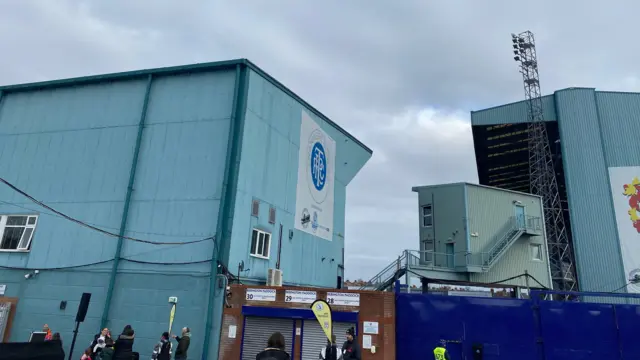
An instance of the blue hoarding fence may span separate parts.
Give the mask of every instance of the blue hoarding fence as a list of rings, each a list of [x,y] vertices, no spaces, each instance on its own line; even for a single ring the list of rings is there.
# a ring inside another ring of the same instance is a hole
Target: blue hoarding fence
[[[637,335],[640,322],[640,306],[630,302],[640,303],[640,295],[601,293],[570,293],[580,300],[574,302],[543,300],[545,295],[569,293],[550,291],[531,291],[531,299],[442,296],[423,294],[396,293],[396,359],[430,358],[433,349],[441,339],[447,341],[447,348],[453,360],[464,359],[474,359],[474,351],[481,349],[484,359],[553,360],[612,359],[640,359],[640,342]],[[599,303],[597,299],[611,302],[610,298],[618,299],[621,304]]]

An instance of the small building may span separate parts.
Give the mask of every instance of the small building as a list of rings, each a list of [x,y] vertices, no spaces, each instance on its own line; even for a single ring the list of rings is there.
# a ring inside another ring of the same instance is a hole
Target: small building
[[[178,301],[172,330],[178,333],[183,325],[192,328],[190,358],[216,358],[226,281],[239,279],[244,284],[339,287],[344,269],[344,228],[346,187],[371,156],[370,149],[250,61],[243,59],[0,87],[0,176],[16,188],[0,184],[0,341],[28,341],[31,331],[39,331],[44,324],[62,335],[68,352],[77,309],[83,292],[92,294],[86,318],[80,329],[76,354],[106,325],[117,335],[129,323],[136,332],[135,351],[149,353],[163,331],[169,329],[170,298]]]
[[[416,277],[421,279],[423,291],[427,291],[429,283],[452,281],[452,283],[483,284],[497,283],[523,287],[551,287],[551,278],[544,227],[542,202],[540,197],[524,193],[468,183],[455,183],[439,185],[413,187],[413,191],[418,193],[418,205],[419,250],[407,250],[395,261],[368,283],[379,289],[389,288],[394,281],[404,276],[407,284],[411,284],[411,279]]]

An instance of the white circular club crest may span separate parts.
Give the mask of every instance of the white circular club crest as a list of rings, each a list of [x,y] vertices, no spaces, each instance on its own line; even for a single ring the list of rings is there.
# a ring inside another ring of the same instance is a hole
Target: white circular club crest
[[[319,204],[324,202],[328,194],[327,189],[330,185],[327,181],[332,181],[333,174],[329,171],[328,159],[331,159],[327,145],[326,137],[321,130],[315,129],[310,135],[308,140],[307,149],[308,168],[307,175],[308,180],[307,182],[310,193],[314,201]]]

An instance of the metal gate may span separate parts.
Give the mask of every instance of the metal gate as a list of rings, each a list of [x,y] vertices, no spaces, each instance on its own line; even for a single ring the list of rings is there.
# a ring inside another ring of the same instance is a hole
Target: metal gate
[[[257,354],[266,348],[269,337],[275,332],[279,332],[284,336],[285,342],[285,350],[292,356],[293,344],[292,337],[294,333],[294,319],[256,317],[248,316],[245,318],[242,343],[242,360],[254,360]]]
[[[0,303],[0,343],[3,342],[4,337],[9,318],[11,307],[11,303]]]
[[[325,348],[327,344],[327,338],[319,323],[314,320],[305,320],[303,325],[302,340],[302,360],[317,360],[319,356],[321,349]],[[336,335],[337,345],[340,349],[345,340],[346,342],[346,331],[351,327],[356,327],[356,324],[346,323],[337,323],[333,323],[333,333]]]

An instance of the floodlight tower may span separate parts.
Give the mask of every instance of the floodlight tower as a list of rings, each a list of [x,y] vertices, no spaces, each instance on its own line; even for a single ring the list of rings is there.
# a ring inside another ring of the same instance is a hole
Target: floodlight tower
[[[519,34],[512,34],[513,59],[518,63],[519,70],[522,75],[528,111],[528,136],[530,189],[531,193],[542,197],[544,210],[544,219],[548,245],[548,252],[554,290],[566,291],[578,291],[578,285],[575,273],[573,249],[568,236],[563,215],[555,169],[544,119],[535,42],[533,33],[528,30]]]

